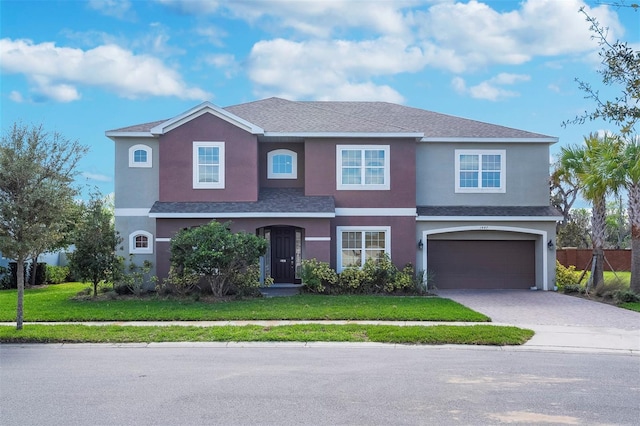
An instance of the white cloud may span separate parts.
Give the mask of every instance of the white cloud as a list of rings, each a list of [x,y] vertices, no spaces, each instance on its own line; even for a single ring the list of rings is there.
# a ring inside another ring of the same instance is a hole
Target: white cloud
[[[20,103],[24,102],[24,99],[21,93],[17,91],[13,90],[15,91],[11,91],[9,95],[9,99],[13,101],[13,102]]]
[[[88,172],[82,172],[82,176],[89,180],[91,180],[101,182],[110,182],[113,180],[111,176],[109,176],[101,174]]]
[[[89,0],[88,5],[91,8],[107,16],[111,16],[120,19],[132,19],[135,17],[131,9],[131,2],[128,0]]]
[[[231,54],[213,54],[208,56],[204,59],[206,63],[210,64],[216,68],[223,70],[226,77],[229,78],[233,77],[240,69],[240,64],[236,60],[235,56]]]
[[[460,77],[455,77],[451,82],[452,87],[458,94],[471,96],[476,99],[483,99],[492,101],[496,101],[519,96],[518,92],[505,89],[499,86],[512,85],[521,82],[529,81],[531,76],[519,74],[502,73],[490,79],[482,82],[474,86],[468,87],[464,79]]]
[[[410,21],[416,28],[424,49],[431,53],[430,65],[450,70],[458,73],[498,64],[518,65],[529,61],[535,56],[582,55],[596,49],[597,45],[590,37],[589,25],[577,10],[585,4],[580,0],[527,0],[522,3],[520,8],[507,12],[498,12],[486,4],[473,0],[466,3],[456,2],[448,2],[435,5],[424,11],[419,11],[411,14]],[[602,24],[610,28],[610,34],[614,36],[621,33],[621,27],[614,13],[606,6],[591,8],[587,6],[585,10],[599,19]]]
[[[258,86],[261,93],[280,93],[287,92],[291,98],[317,98],[325,97],[329,93],[336,97],[344,98],[342,90],[360,98],[400,101],[402,97],[399,93],[387,86],[374,84],[373,79],[405,72],[416,72],[424,66],[425,60],[424,54],[419,48],[406,46],[400,39],[387,37],[374,40],[354,41],[335,40],[331,41],[320,40],[297,42],[281,39],[259,42],[254,45],[250,54],[248,71],[250,79]]]
[[[67,102],[81,98],[77,86],[89,86],[98,87],[114,92],[122,97],[133,98],[156,96],[175,96],[183,99],[200,100],[208,99],[210,95],[198,87],[189,87],[175,70],[167,67],[157,58],[147,55],[137,55],[116,45],[104,45],[88,50],[74,48],[60,47],[50,42],[35,44],[29,40],[13,40],[6,38],[0,40],[0,55],[3,59],[0,68],[3,72],[25,75],[35,95],[35,99],[39,98]]]

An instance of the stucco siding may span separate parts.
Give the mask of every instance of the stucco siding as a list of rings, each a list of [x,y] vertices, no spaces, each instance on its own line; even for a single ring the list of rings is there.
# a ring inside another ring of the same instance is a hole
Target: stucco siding
[[[258,149],[256,136],[210,114],[204,114],[161,136],[159,161],[160,165],[159,186],[159,201],[256,201],[258,196]],[[224,149],[225,189],[193,189],[193,141],[212,142],[224,142]]]
[[[540,206],[549,204],[548,184],[549,168],[549,148],[548,144],[532,143],[419,143],[417,148],[416,163],[416,185],[418,205],[465,206],[481,205],[504,206]],[[455,149],[484,150],[506,150],[506,193],[456,193],[455,188]]]
[[[115,144],[115,180],[114,184],[115,198],[114,202],[116,209],[123,208],[150,208],[158,198],[159,155],[157,139],[151,138],[118,138]],[[129,167],[129,148],[139,144],[145,145],[151,148],[152,152],[152,167]]]
[[[305,141],[305,195],[330,195],[334,196],[337,208],[345,207],[356,208],[399,208],[416,206],[415,165],[415,156],[416,142],[412,139],[344,139],[340,140],[332,139],[314,139]],[[336,184],[337,172],[336,167],[336,145],[390,145],[390,190],[336,190]]]

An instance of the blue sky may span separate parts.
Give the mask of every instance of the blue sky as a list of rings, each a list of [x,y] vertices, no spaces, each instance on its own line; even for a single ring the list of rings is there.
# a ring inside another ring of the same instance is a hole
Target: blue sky
[[[573,81],[577,77],[610,94],[614,92],[600,84],[598,48],[579,9],[582,5],[609,30],[609,39],[627,41],[637,50],[640,46],[640,11],[578,0],[470,1],[426,0],[375,1],[343,0],[316,1],[114,0],[69,1],[0,0],[0,115],[3,133],[15,122],[34,123],[90,146],[90,152],[80,164],[81,183],[107,194],[113,191],[113,143],[103,135],[106,130],[172,117],[206,100],[222,107],[272,96],[296,100],[383,100],[559,137],[560,142],[551,149],[554,155],[563,145],[582,142],[583,136],[598,130],[615,130],[610,124],[594,122],[562,128],[561,123],[593,107]]]

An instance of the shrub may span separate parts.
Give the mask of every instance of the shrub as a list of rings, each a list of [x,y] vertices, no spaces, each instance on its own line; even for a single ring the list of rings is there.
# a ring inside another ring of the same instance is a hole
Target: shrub
[[[217,298],[239,290],[238,284],[246,281],[248,286],[253,286],[254,281],[250,272],[253,265],[258,265],[260,257],[266,253],[267,241],[255,235],[244,232],[231,233],[230,223],[221,223],[213,221],[207,224],[197,227],[180,230],[171,240],[171,264],[182,270],[201,275],[208,283],[212,293]]]
[[[11,270],[8,268],[4,267],[0,267],[0,289],[7,289],[11,288],[12,281],[11,278]]]
[[[175,267],[171,265],[167,278],[156,284],[156,293],[163,295],[172,294],[174,293],[181,296],[184,296],[195,293],[200,291],[200,287],[199,285],[201,278],[198,274],[180,271]]]
[[[623,289],[613,292],[613,298],[616,303],[627,303],[640,302],[640,296],[629,289]]]
[[[330,267],[328,263],[319,261],[315,258],[311,259],[302,259],[301,275],[304,291],[315,293],[324,293],[328,286],[332,286],[338,282],[338,276],[334,270]]]
[[[125,272],[122,272],[114,283],[113,288],[116,293],[121,295],[128,294],[132,294],[139,296],[147,291],[145,284],[155,282],[157,278],[150,275],[152,264],[149,260],[145,260],[142,265],[137,265],[131,260]]]
[[[50,284],[60,284],[66,282],[68,278],[69,274],[69,267],[65,266],[46,265],[46,282]]]
[[[582,286],[578,284],[567,284],[563,286],[562,291],[562,292],[566,294],[579,293],[583,292],[584,290]]]
[[[580,278],[581,273],[576,270],[575,266],[571,265],[568,267],[566,267],[556,260],[556,285],[559,291],[563,291],[566,286],[577,285]]]
[[[396,276],[398,271],[394,264],[392,263],[389,255],[385,253],[379,259],[370,258],[366,260],[362,269],[365,276],[363,281],[362,290],[365,293],[389,293],[393,291]]]
[[[337,288],[335,290],[336,293],[343,294],[358,293],[362,292],[362,285],[364,281],[365,277],[364,271],[358,268],[350,267],[343,270],[339,275]]]
[[[596,286],[594,293],[598,296],[609,299],[613,298],[615,293],[629,289],[625,283],[618,279],[614,279],[612,280],[608,280],[605,282]]]

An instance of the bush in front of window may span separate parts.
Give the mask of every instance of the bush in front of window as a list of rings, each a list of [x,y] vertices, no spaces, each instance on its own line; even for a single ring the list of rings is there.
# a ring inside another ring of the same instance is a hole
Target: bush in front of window
[[[314,258],[312,259],[303,259],[302,262],[301,275],[304,291],[312,293],[325,293],[332,286],[338,282],[338,276],[334,270],[330,267],[328,263],[319,261]]]

